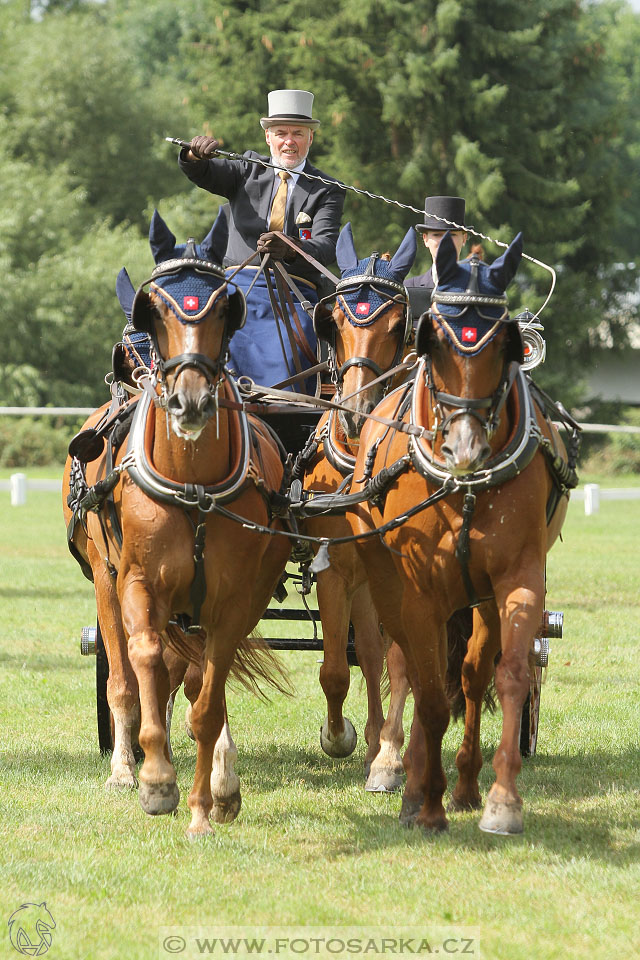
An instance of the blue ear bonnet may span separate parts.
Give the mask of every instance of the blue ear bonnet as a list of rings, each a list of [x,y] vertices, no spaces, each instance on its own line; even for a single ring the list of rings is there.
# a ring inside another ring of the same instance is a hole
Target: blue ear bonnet
[[[204,274],[195,269],[187,268],[175,273],[169,273],[153,278],[150,289],[176,313],[181,322],[199,323],[208,313],[221,285],[226,282],[224,277],[217,277],[210,272]],[[160,264],[161,268],[168,264]]]
[[[341,304],[351,323],[359,325],[368,325],[378,318],[385,310],[393,305],[396,301],[393,297],[401,296],[406,301],[406,291],[390,261],[382,260],[376,255],[357,262],[357,266],[344,271],[336,289]],[[376,286],[376,278],[380,278],[384,282]]]
[[[435,318],[456,351],[467,356],[475,356],[496,336],[501,327],[501,322],[508,320],[507,298],[504,292],[491,279],[489,267],[476,257],[472,257],[456,265],[455,279],[448,279],[433,291],[432,302],[436,309]]]

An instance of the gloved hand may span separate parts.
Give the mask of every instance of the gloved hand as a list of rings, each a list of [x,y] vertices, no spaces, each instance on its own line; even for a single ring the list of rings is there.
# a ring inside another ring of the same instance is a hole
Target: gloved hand
[[[267,232],[260,236],[257,243],[257,251],[261,256],[268,252],[273,260],[281,260],[290,261],[295,258],[295,250],[290,247],[284,240],[276,235],[272,232]]]
[[[195,159],[212,159],[216,150],[220,144],[216,139],[204,135],[200,135],[193,138],[190,143],[190,152]]]

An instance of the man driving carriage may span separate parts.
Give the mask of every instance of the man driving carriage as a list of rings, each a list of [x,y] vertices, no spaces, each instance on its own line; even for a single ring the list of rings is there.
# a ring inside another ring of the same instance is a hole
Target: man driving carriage
[[[219,141],[209,136],[194,136],[189,149],[183,148],[179,157],[180,168],[193,183],[229,200],[229,240],[224,264],[231,272],[257,251],[262,256],[268,252],[272,261],[282,262],[304,298],[314,304],[322,293],[322,276],[303,255],[308,254],[322,266],[333,263],[344,201],[344,191],[329,177],[308,162],[308,153],[319,121],[312,116],[314,94],[303,90],[275,90],[268,93],[268,115],[260,120],[270,152],[268,158],[252,151],[245,152],[246,161],[214,157]],[[276,325],[266,275],[255,276],[259,268],[255,260],[234,276],[234,282],[246,293],[255,281],[247,299],[247,324],[234,337],[230,345],[230,368],[236,376],[248,376],[257,383],[273,385],[286,379],[300,369],[305,370],[316,363],[316,339],[311,319],[294,296],[296,314],[288,330],[286,322]],[[293,248],[275,234],[276,230],[284,233],[296,244]],[[315,379],[306,380],[307,393],[315,393]],[[304,172],[333,182],[327,183],[305,177]],[[293,387],[302,390],[302,382]]]

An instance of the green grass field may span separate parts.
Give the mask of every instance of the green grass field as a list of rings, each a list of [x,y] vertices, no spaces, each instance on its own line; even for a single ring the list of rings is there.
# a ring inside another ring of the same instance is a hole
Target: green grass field
[[[543,691],[538,756],[525,762],[519,782],[526,807],[523,838],[494,838],[478,831],[479,814],[453,814],[447,835],[433,837],[399,827],[400,798],[364,794],[361,741],[353,758],[334,763],[321,752],[318,733],[324,710],[315,653],[284,653],[298,696],[263,704],[244,694],[231,695],[229,704],[244,805],[236,823],[217,828],[214,838],[193,845],[185,837],[195,752],[180,723],[186,702],[180,693],[174,721],[174,751],[182,799],[176,816],[151,820],[142,813],[134,793],[106,793],[109,762],[98,755],[95,719],[94,660],[79,656],[79,631],[95,619],[92,588],[68,554],[57,494],[30,493],[27,507],[11,508],[8,493],[0,493],[0,740],[1,828],[0,957],[19,956],[10,943],[6,921],[21,904],[45,902],[57,924],[47,958],[135,959],[171,956],[179,940],[162,945],[161,928],[176,926],[239,927],[238,937],[259,926],[278,927],[285,938],[312,926],[335,938],[349,930],[364,939],[421,929],[434,951],[495,958],[600,958],[637,956],[640,913],[640,698],[638,561],[640,502],[603,502],[598,516],[585,517],[582,503],[571,505],[563,539],[550,555],[548,608],[565,611],[564,639],[553,641],[548,677]],[[491,757],[499,738],[500,715],[484,720],[482,790],[492,783]],[[354,669],[347,713],[362,734],[366,700]],[[451,726],[445,740],[445,766],[452,786],[461,726]],[[204,955],[189,940],[184,956]],[[441,931],[474,942],[439,938]]]

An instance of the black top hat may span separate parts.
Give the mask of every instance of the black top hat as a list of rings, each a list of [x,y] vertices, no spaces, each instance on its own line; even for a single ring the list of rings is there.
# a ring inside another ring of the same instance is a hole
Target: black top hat
[[[425,197],[425,222],[414,226],[418,232],[424,232],[430,230],[464,230],[465,212],[465,200],[459,197],[441,196]]]

